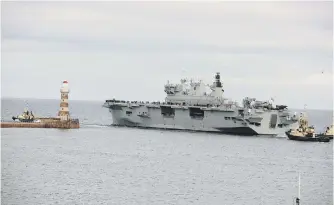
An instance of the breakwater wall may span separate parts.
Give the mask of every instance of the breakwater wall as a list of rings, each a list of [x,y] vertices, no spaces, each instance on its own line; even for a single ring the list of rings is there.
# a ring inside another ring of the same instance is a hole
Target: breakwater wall
[[[63,121],[60,120],[56,118],[39,118],[40,122],[1,122],[1,128],[50,128],[69,129],[76,129],[80,128],[80,124],[78,119],[74,119]]]

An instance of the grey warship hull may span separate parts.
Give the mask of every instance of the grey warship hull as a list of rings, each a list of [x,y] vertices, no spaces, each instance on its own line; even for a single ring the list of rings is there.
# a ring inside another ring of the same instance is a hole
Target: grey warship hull
[[[285,131],[297,126],[298,126],[297,121],[291,120],[290,121],[286,120],[286,113],[277,110],[257,113],[257,117],[247,116],[240,116],[238,111],[230,109],[207,108],[199,107],[175,106],[163,106],[148,104],[139,104],[131,105],[130,103],[114,102],[106,102],[103,106],[109,109],[113,119],[113,125],[122,126],[148,128],[168,129],[177,130],[185,130],[211,132],[217,132],[225,134],[244,135],[273,135],[284,134]],[[201,110],[202,115],[198,116],[192,115],[193,109]]]
[[[273,135],[284,134],[284,132],[298,126],[298,120],[296,116],[291,117],[286,105],[280,105],[275,107],[269,102],[258,101],[254,98],[244,98],[243,102],[243,106],[239,106],[237,102],[234,102],[223,97],[224,90],[220,78],[220,73],[216,73],[214,82],[209,88],[213,91],[209,94],[206,90],[206,85],[201,81],[197,82],[181,79],[181,84],[173,84],[167,83],[164,90],[167,96],[164,102],[147,102],[137,101],[107,100],[103,106],[109,109],[112,116],[114,125],[148,128],[152,128],[214,132],[218,132],[226,134],[245,135]]]

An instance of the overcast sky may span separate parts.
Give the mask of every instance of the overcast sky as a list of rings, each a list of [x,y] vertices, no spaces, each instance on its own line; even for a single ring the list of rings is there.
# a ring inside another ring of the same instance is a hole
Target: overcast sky
[[[222,2],[163,3],[159,2],[80,2],[1,2],[2,43],[1,97],[42,98],[60,99],[59,89],[62,81],[68,79],[71,90],[70,99],[81,100],[97,100],[102,101],[113,98],[128,100],[165,100],[164,85],[167,81],[178,82],[181,77],[197,77],[211,84],[215,72],[219,71],[225,88],[225,97],[239,101],[246,96],[254,97],[260,100],[266,100],[273,96],[276,104],[285,104],[293,108],[302,108],[307,103],[308,108],[325,109],[333,109],[333,73],[332,69],[333,21],[332,2]]]

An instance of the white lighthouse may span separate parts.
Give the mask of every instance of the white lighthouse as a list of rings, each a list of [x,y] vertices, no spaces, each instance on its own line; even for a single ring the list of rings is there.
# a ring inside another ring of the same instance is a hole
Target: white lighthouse
[[[69,90],[68,83],[65,79],[65,81],[63,81],[60,91],[61,92],[61,96],[60,109],[58,113],[58,117],[59,117],[61,121],[68,120],[70,119],[68,103],[68,96]]]

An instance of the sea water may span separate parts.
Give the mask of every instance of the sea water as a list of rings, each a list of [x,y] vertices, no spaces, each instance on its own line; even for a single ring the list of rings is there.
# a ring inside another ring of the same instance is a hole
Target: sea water
[[[333,204],[333,143],[316,143],[292,141],[283,136],[271,137],[256,137],[234,136],[218,134],[159,130],[149,130],[110,126],[112,119],[108,109],[102,107],[103,102],[70,101],[70,109],[72,117],[80,118],[81,128],[72,130],[11,128],[1,129],[2,204],[128,204],[184,204],[209,205],[234,204],[256,205],[263,204],[293,204],[294,197],[298,196],[298,174],[301,174],[301,205],[324,205]],[[8,122],[12,117],[22,113],[25,106],[37,116],[56,116],[59,106],[59,100],[36,100],[2,99],[1,119]],[[321,131],[333,121],[333,111],[308,110],[310,124],[314,125],[317,131]]]

